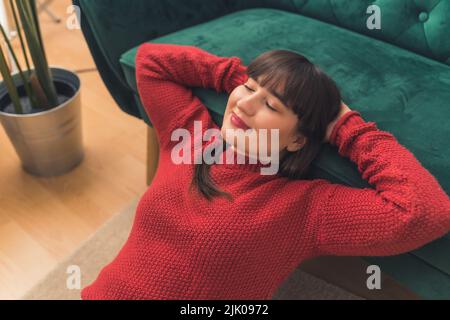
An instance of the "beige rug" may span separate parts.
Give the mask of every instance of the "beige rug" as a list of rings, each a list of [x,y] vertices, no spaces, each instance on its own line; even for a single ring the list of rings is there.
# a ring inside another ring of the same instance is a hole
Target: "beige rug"
[[[44,299],[55,300],[80,300],[80,289],[68,289],[66,282],[70,274],[67,273],[68,267],[73,265],[79,266],[81,273],[81,288],[93,282],[102,268],[108,263],[114,259],[127,239],[131,228],[138,200],[136,198],[131,204],[104,224],[95,234],[88,239],[66,260],[59,264],[36,285],[21,298],[28,300],[40,300]],[[313,276],[297,268],[280,287],[274,296],[273,300],[310,300],[314,299],[321,300],[358,300],[363,299]]]

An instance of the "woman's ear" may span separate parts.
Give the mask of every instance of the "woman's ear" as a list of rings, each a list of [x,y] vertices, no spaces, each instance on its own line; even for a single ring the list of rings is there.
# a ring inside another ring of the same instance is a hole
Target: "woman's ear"
[[[295,152],[299,150],[306,144],[307,138],[303,137],[305,136],[298,137],[297,135],[297,138],[288,144],[286,148],[287,148],[287,150],[291,152]]]

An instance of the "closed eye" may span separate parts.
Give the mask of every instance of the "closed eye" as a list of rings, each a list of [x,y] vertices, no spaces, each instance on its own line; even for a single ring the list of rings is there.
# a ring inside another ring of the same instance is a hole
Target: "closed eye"
[[[276,112],[277,110],[271,106],[268,102],[266,102],[266,106],[271,110]],[[248,86],[244,84],[244,87],[249,91],[254,92],[254,90],[249,87]]]

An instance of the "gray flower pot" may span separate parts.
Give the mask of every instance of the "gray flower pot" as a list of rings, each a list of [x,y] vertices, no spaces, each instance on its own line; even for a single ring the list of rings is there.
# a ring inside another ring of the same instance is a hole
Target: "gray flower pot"
[[[53,77],[60,105],[51,109],[43,111],[36,110],[32,113],[24,114],[15,114],[13,110],[11,100],[4,82],[0,83],[0,120],[20,159],[23,167],[28,173],[39,176],[56,176],[66,173],[78,165],[82,160],[84,156],[82,137],[80,79],[74,72],[58,67],[50,67]],[[13,77],[21,99],[26,96],[23,84],[17,72]]]

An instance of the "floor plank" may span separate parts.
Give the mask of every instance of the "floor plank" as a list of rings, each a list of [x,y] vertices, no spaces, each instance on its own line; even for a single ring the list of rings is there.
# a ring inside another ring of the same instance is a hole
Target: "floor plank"
[[[58,262],[71,253],[107,220],[146,190],[145,171],[146,151],[146,127],[143,122],[121,111],[105,87],[97,71],[79,73],[81,84],[83,138],[85,150],[85,158],[79,166],[66,175],[52,178],[40,178],[29,175],[21,169],[20,162],[4,130],[0,130],[0,299],[14,299],[19,297],[34,284]],[[71,4],[71,0],[59,0],[53,2],[50,7],[63,21],[56,25],[44,11],[40,13],[41,26],[48,60],[51,66],[59,66],[72,70],[96,68],[80,29],[71,30],[66,27],[67,9]],[[19,60],[24,67],[23,59],[19,54]],[[20,43],[16,40],[13,43],[16,48]]]

